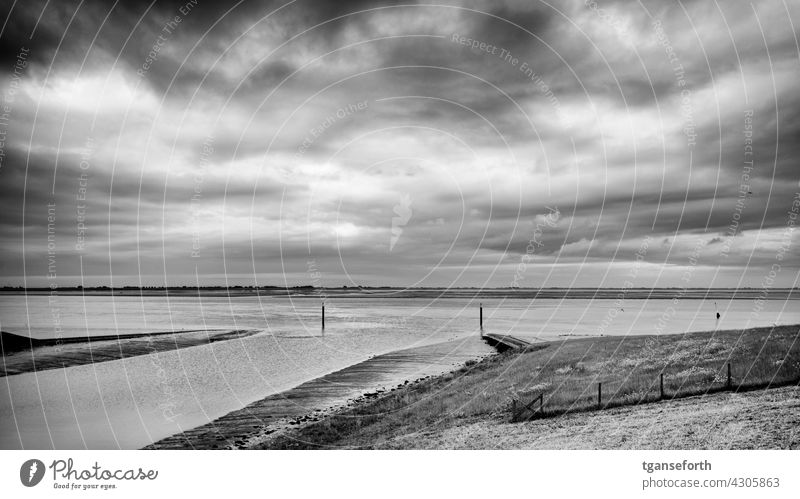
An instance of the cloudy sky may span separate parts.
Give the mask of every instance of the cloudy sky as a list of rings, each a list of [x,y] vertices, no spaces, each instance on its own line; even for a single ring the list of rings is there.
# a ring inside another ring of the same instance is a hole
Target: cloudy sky
[[[191,285],[195,284],[465,286],[791,286],[797,283],[800,255],[792,210],[800,188],[800,54],[796,26],[800,26],[800,4],[783,0],[746,3],[696,1],[444,1],[435,5],[369,1],[210,2],[205,0],[139,2],[33,1],[4,2],[2,9],[0,148],[0,280],[9,285]]]

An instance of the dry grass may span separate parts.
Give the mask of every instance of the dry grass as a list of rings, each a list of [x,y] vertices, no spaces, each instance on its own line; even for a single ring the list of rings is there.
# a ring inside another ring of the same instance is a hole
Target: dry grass
[[[280,435],[264,445],[271,448],[325,448],[382,446],[387,440],[422,431],[441,430],[481,420],[508,421],[512,419],[512,400],[527,402],[542,394],[544,401],[544,413],[540,417],[597,409],[597,382],[603,383],[602,408],[651,402],[660,398],[659,375],[663,373],[666,398],[715,392],[726,388],[728,362],[732,367],[732,389],[737,390],[796,384],[800,378],[800,326],[781,326],[738,331],[714,332],[664,336],[635,336],[574,339],[549,343],[545,348],[527,352],[508,352],[462,368],[446,375],[415,383],[286,434]],[[523,420],[533,414],[519,414]]]
[[[539,419],[518,423],[510,423],[489,419],[479,420],[445,428],[434,428],[406,434],[382,443],[379,448],[394,449],[796,449],[800,448],[800,429],[796,423],[800,410],[800,386],[794,386],[737,393],[728,391],[706,396],[688,397],[656,403],[622,406],[605,410],[583,411],[552,418]]]

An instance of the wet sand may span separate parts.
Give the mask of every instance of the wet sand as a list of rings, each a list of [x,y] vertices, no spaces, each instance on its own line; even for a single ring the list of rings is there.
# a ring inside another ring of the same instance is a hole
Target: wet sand
[[[0,377],[9,376],[22,373],[56,369],[108,361],[207,344],[250,336],[259,332],[258,330],[198,330],[144,334],[94,337],[86,338],[67,338],[60,340],[34,340],[34,349],[18,349],[3,356],[0,365]],[[4,337],[9,336],[21,337],[4,333]]]
[[[402,350],[378,356],[300,385],[293,389],[267,397],[244,408],[230,413],[207,424],[161,440],[145,448],[150,449],[243,449],[261,445],[284,430],[299,427],[305,423],[317,421],[327,414],[351,405],[358,404],[395,390],[400,386],[409,385],[448,372],[470,360],[477,360],[493,354],[495,350],[477,337],[470,337],[461,340]]]

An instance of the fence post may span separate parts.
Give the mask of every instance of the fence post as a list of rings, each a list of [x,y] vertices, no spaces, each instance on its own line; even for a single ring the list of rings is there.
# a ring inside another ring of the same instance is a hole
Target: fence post
[[[479,319],[479,323],[481,331],[483,330],[483,314],[482,303],[479,303],[480,314]]]
[[[731,372],[731,364],[730,361],[727,365],[727,385],[726,385],[728,389],[731,389],[732,385]]]
[[[321,318],[321,326],[324,331],[325,327],[325,306],[323,301],[321,313],[322,311]]]
[[[664,376],[663,371],[660,375],[660,398],[663,399],[664,397]]]
[[[598,406],[601,405],[602,397],[602,383],[600,382],[598,382]]]

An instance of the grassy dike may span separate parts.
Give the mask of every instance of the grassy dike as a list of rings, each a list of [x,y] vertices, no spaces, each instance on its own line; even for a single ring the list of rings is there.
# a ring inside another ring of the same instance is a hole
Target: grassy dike
[[[411,434],[450,431],[466,424],[487,423],[506,424],[512,420],[512,399],[527,402],[543,393],[544,411],[534,417],[556,422],[560,415],[654,402],[661,399],[660,374],[664,374],[665,399],[675,399],[727,390],[727,364],[731,364],[731,391],[743,391],[798,384],[800,380],[800,325],[748,329],[743,331],[723,331],[657,336],[632,336],[570,339],[541,344],[527,351],[513,351],[492,356],[480,362],[469,363],[450,373],[412,383],[375,399],[367,400],[318,421],[280,434],[261,444],[260,448],[283,449],[362,448],[382,446]],[[597,404],[597,383],[602,383],[603,401]]]

